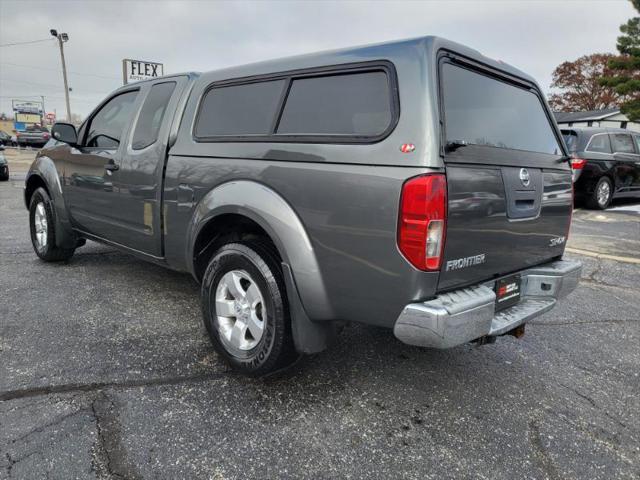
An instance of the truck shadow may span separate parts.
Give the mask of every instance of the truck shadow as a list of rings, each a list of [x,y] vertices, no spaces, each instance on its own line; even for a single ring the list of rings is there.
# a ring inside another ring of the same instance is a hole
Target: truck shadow
[[[514,369],[520,357],[518,341],[510,337],[499,339],[496,344],[481,347],[471,344],[448,350],[423,349],[406,345],[395,339],[391,330],[359,324],[349,324],[327,350],[319,354],[304,357],[289,368],[261,379],[249,378],[235,373],[218,357],[210,343],[200,315],[199,286],[190,275],[164,269],[106,247],[88,243],[88,250],[81,249],[65,268],[81,270],[92,277],[100,278],[101,289],[108,298],[121,298],[120,302],[99,306],[110,323],[119,322],[118,318],[139,318],[141,329],[147,328],[149,332],[104,339],[100,347],[113,350],[103,357],[120,361],[130,370],[137,366],[126,363],[129,356],[134,363],[142,361],[129,352],[136,351],[160,360],[155,363],[143,362],[151,368],[144,375],[155,378],[150,384],[162,384],[165,377],[168,384],[179,384],[182,377],[185,383],[206,381],[210,373],[212,379],[224,377],[239,387],[255,389],[268,397],[273,395],[302,396],[310,402],[318,396],[326,398],[327,392],[338,392],[351,388],[373,392],[378,388],[394,386],[388,393],[399,397],[409,388],[433,392],[467,387],[469,383],[481,386],[483,382],[495,384],[497,378],[504,377],[505,361]],[[164,318],[148,324],[148,309],[157,310],[160,304],[164,312]],[[187,370],[173,371],[171,366],[180,363],[192,365]],[[167,341],[173,337],[182,343],[167,349]],[[129,304],[128,298],[136,298],[136,304]],[[109,370],[108,365],[103,365],[105,373]],[[132,383],[146,383],[143,379]]]

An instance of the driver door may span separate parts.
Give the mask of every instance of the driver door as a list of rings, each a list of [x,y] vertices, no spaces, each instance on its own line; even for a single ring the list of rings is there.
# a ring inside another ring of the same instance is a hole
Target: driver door
[[[78,147],[73,149],[66,159],[64,175],[65,200],[75,227],[82,231],[108,240],[117,241],[112,234],[117,231],[120,220],[121,211],[118,192],[120,164],[125,150],[124,140],[127,136],[134,113],[138,107],[138,89],[118,93],[106,101],[90,118],[81,130]]]

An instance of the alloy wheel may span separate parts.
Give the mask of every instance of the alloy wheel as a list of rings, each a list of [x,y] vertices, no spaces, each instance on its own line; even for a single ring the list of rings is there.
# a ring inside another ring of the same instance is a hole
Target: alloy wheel
[[[216,312],[216,326],[222,343],[231,351],[247,351],[256,347],[263,336],[267,317],[262,294],[256,283],[245,270],[232,270],[222,276],[217,286],[215,298]]]
[[[46,213],[44,203],[41,202],[37,204],[34,217],[35,235],[37,246],[40,250],[44,249],[47,245],[48,229],[48,225]]]
[[[606,181],[602,181],[598,187],[597,194],[597,200],[600,206],[605,207],[609,201],[610,193],[610,184]]]

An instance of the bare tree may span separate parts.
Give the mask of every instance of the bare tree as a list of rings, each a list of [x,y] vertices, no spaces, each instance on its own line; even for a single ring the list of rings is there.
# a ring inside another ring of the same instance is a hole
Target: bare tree
[[[583,56],[572,62],[566,61],[559,65],[553,72],[551,88],[559,91],[550,95],[549,102],[553,110],[569,112],[593,110],[618,107],[622,100],[622,96],[616,92],[614,88],[602,84],[600,78],[609,76],[613,73],[609,66],[609,61],[615,57],[611,54],[597,53]]]

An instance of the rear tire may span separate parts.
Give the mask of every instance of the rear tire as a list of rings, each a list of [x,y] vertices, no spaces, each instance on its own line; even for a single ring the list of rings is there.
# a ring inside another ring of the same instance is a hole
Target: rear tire
[[[67,260],[73,255],[75,249],[66,249],[58,247],[56,243],[56,237],[54,211],[53,203],[45,189],[39,187],[33,194],[30,201],[29,219],[32,245],[36,254],[43,260],[49,262],[55,262]]]
[[[612,200],[613,192],[612,184],[608,177],[603,176],[598,181],[592,193],[586,202],[587,206],[592,209],[598,209],[603,210],[607,208]]]
[[[291,331],[291,324],[284,280],[276,250],[270,243],[253,240],[225,244],[214,254],[204,274],[201,290],[202,309],[204,322],[215,349],[233,368],[249,375],[260,376],[277,370],[291,363],[296,357]]]

